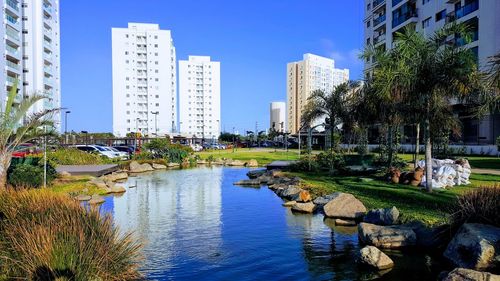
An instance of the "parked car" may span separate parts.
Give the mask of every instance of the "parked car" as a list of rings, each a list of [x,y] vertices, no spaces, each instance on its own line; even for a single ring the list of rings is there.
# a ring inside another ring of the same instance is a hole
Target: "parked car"
[[[37,149],[37,147],[32,144],[28,143],[24,144],[22,144],[16,147],[14,152],[12,153],[12,157],[17,158],[23,158],[30,155],[41,153],[41,151]]]
[[[94,153],[107,157],[111,159],[119,158],[122,156],[118,153],[110,150],[108,150],[103,147],[96,145],[75,145],[74,147],[79,150],[91,153]]]
[[[119,151],[127,153],[130,159],[132,156],[136,151],[135,147],[131,146],[113,146],[113,148]]]
[[[122,160],[128,160],[129,158],[129,154],[127,152],[123,152],[118,150],[115,148],[107,146],[100,146],[100,147],[105,149],[105,150],[113,152],[118,154],[119,156],[114,158],[120,158]]]
[[[194,150],[192,151],[198,152],[203,150],[203,147],[199,144],[191,144],[190,147]]]

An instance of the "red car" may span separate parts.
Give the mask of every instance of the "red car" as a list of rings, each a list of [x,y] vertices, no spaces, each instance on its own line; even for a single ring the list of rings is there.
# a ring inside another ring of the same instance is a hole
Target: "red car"
[[[37,154],[40,153],[34,145],[32,144],[26,143],[28,144],[22,144],[16,147],[14,152],[12,153],[12,157],[17,158],[23,158],[29,155]]]

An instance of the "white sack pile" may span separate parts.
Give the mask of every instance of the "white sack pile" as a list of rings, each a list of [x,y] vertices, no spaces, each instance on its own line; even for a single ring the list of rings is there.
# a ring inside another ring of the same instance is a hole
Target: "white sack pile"
[[[452,187],[456,185],[465,185],[470,184],[469,178],[471,173],[471,168],[467,159],[461,159],[457,160],[447,159],[442,160],[436,159],[432,159],[433,172],[432,187],[435,188],[441,188]],[[418,161],[418,166],[424,169],[424,175],[422,179],[421,185],[425,186],[426,182],[425,171],[425,160]]]

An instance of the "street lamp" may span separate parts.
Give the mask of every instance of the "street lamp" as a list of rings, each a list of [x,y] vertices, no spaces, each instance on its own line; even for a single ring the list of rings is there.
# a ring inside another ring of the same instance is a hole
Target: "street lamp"
[[[159,111],[155,111],[157,112],[151,112],[151,114],[155,115],[155,134],[157,138],[158,136],[158,132],[157,121],[157,117],[159,113]]]
[[[68,143],[67,127],[68,122],[67,119],[69,113],[71,113],[71,111],[65,111],[65,141],[67,145]]]

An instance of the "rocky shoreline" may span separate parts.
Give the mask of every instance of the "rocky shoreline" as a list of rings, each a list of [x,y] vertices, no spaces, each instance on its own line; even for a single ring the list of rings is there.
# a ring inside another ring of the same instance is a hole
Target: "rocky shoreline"
[[[301,182],[299,177],[289,177],[280,171],[252,170],[247,173],[248,179],[239,181],[233,184],[244,186],[266,186],[285,201],[283,206],[290,207],[292,211],[306,213],[321,213],[327,218],[334,219],[336,225],[347,226],[357,226],[359,240],[365,247],[360,250],[358,262],[376,270],[388,270],[394,266],[394,262],[379,249],[400,249],[413,247],[426,248],[431,250],[444,249],[443,256],[455,269],[450,272],[441,272],[440,280],[452,281],[465,280],[500,280],[500,276],[485,271],[498,273],[500,269],[500,228],[488,225],[465,223],[453,237],[449,234],[449,226],[426,227],[422,222],[414,222],[402,224],[399,219],[400,213],[395,206],[391,208],[367,210],[363,203],[349,193],[337,192],[319,197],[315,197]]]

